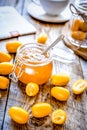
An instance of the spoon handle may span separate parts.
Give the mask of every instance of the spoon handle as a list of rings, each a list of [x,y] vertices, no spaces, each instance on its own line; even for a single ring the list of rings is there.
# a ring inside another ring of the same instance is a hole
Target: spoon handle
[[[49,46],[46,48],[47,49],[43,51],[42,54],[45,54],[49,49],[53,47],[60,41],[64,38],[64,35],[62,34],[60,34],[56,40]]]

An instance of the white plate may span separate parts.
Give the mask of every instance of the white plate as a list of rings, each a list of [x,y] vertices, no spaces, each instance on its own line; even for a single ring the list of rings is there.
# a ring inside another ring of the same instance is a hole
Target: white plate
[[[47,22],[56,23],[62,23],[68,21],[71,17],[71,13],[69,9],[69,6],[67,6],[65,10],[59,15],[57,16],[53,16],[47,15],[41,6],[34,4],[36,3],[31,2],[28,6],[27,9],[28,13],[33,17],[39,20]]]

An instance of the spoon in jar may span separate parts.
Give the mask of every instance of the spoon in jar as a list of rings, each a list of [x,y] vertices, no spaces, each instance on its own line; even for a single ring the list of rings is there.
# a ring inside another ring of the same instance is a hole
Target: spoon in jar
[[[64,35],[62,34],[60,34],[56,40],[49,46],[41,53],[43,55],[50,49],[55,46],[58,42],[64,39]]]

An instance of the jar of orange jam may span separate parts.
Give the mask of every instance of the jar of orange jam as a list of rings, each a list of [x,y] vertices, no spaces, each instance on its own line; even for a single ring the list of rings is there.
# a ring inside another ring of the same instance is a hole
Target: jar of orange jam
[[[20,80],[22,82],[26,84],[30,82],[34,82],[38,84],[39,85],[46,83],[49,79],[51,77],[53,64],[52,59],[52,57],[49,50],[46,54],[42,54],[42,53],[46,47],[45,45],[41,45],[30,43],[29,44],[25,44],[21,46],[18,48],[16,56],[14,65],[12,73],[9,75],[12,80],[16,82],[16,81]]]

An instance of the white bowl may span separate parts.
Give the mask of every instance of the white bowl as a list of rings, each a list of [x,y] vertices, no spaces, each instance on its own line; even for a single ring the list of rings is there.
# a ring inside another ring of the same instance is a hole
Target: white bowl
[[[40,0],[40,3],[45,12],[49,15],[59,15],[63,10],[64,12],[64,10],[68,4],[69,2],[69,0]]]

